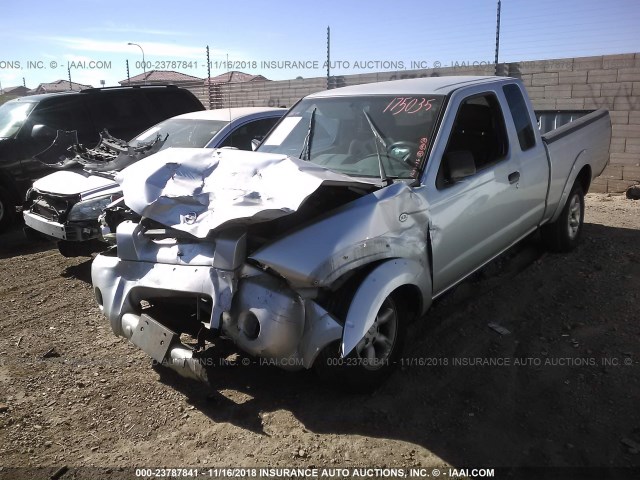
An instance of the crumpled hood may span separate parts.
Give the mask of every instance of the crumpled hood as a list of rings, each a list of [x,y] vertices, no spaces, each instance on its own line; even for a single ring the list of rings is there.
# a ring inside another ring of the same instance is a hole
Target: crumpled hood
[[[33,187],[40,192],[51,193],[57,195],[77,195],[82,194],[83,197],[104,190],[108,190],[118,186],[114,180],[100,176],[91,175],[86,172],[82,171],[61,170],[48,175],[34,182]]]
[[[322,185],[339,185],[371,188],[373,183],[362,182],[348,176],[336,173],[308,162],[282,155],[227,149],[213,149],[173,148],[157,153],[138,162],[119,173],[115,179],[122,185],[126,205],[140,215],[157,221],[166,226],[187,232],[199,238],[205,238],[210,231],[228,222],[241,223],[251,223],[269,220],[293,213]]]

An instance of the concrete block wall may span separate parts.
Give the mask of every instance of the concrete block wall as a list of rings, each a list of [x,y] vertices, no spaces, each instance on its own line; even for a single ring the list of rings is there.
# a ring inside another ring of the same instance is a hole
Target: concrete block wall
[[[612,121],[612,136],[610,148],[610,163],[601,176],[594,180],[591,191],[604,192],[623,192],[631,185],[640,183],[640,53],[518,62],[498,65],[498,74],[520,78],[526,87],[536,110],[593,110],[599,108],[609,108]],[[327,88],[327,79],[322,77],[304,79],[223,84],[218,87],[216,104],[226,107],[247,106],[291,106],[304,96]],[[342,86],[409,78],[451,75],[495,75],[495,65],[482,66],[455,67],[421,70],[408,70],[350,75],[334,77],[337,85]],[[191,90],[208,106],[208,89],[200,84]]]
[[[629,186],[640,183],[640,53],[550,60],[535,62],[522,62],[510,65],[510,70],[520,74],[513,75],[521,78],[527,88],[535,108],[541,110],[589,110],[606,107],[610,112],[612,123],[612,137],[610,145],[610,163],[600,177],[593,181],[591,192],[624,192]]]

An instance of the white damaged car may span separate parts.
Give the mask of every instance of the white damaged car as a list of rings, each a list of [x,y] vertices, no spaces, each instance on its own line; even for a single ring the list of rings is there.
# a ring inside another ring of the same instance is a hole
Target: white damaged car
[[[128,143],[117,139],[104,132],[98,145],[88,150],[77,144],[77,138],[69,132],[59,132],[55,142],[48,150],[38,155],[49,165],[60,170],[35,181],[28,193],[24,210],[25,230],[27,234],[37,233],[57,242],[60,253],[66,256],[86,255],[107,248],[102,239],[98,219],[104,208],[122,196],[121,188],[114,179],[118,171],[154,153],[171,148],[217,148],[226,147],[248,150],[252,148],[251,140],[263,138],[286,112],[285,108],[255,107],[240,107],[201,111],[183,114],[165,120],[141,133]]]

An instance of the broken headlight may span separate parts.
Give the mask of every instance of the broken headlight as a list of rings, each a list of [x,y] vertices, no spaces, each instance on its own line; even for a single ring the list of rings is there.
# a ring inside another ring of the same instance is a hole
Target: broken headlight
[[[113,195],[109,195],[80,202],[74,205],[71,209],[67,218],[70,221],[97,220],[99,215],[102,213],[103,209],[113,202]]]

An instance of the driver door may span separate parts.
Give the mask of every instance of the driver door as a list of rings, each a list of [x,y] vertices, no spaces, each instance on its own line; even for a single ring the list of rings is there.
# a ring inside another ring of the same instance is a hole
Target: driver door
[[[433,287],[434,295],[441,293],[487,262],[518,239],[518,232],[514,227],[518,222],[522,213],[517,202],[518,190],[514,180],[519,170],[519,160],[511,151],[503,113],[496,93],[486,91],[457,100],[453,99],[441,131],[448,132],[444,142],[440,140],[431,157],[441,161],[433,162],[428,172],[428,191],[431,219],[430,230],[433,260]],[[475,174],[472,169],[465,178],[454,180],[450,178],[448,159],[460,152],[472,155],[475,166]]]

